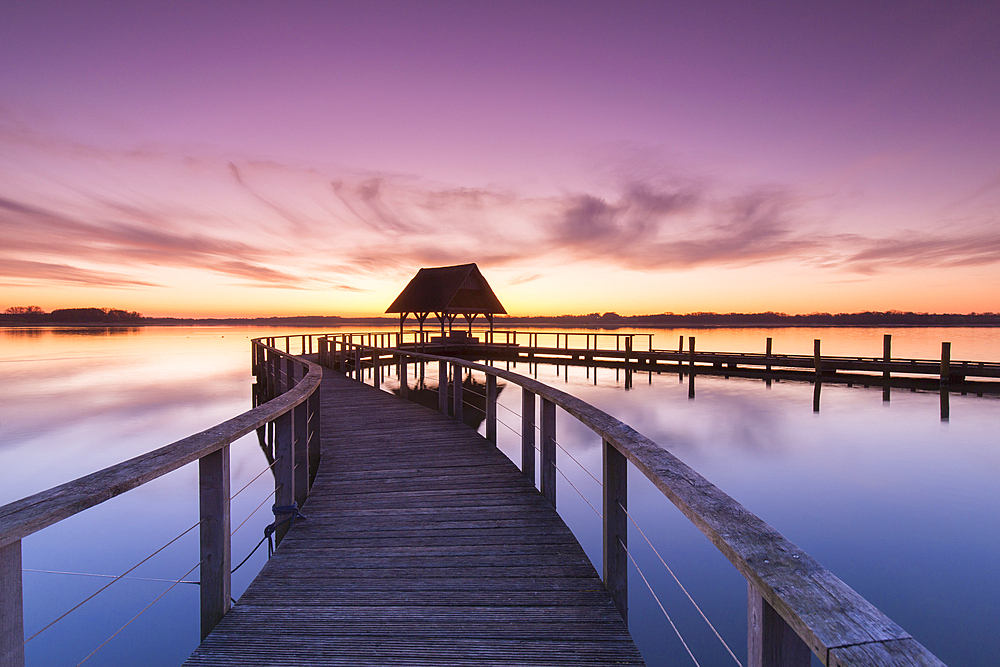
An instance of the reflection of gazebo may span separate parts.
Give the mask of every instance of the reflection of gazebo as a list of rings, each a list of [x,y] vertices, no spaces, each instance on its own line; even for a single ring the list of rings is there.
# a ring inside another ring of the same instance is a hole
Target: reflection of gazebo
[[[411,313],[417,317],[422,332],[425,319],[432,313],[439,319],[442,337],[445,333],[445,320],[450,334],[454,319],[461,314],[466,318],[470,333],[473,321],[479,315],[484,315],[493,329],[493,314],[507,314],[475,263],[461,265],[433,268],[421,268],[388,308],[385,313],[400,313],[400,331],[402,332],[404,319]]]

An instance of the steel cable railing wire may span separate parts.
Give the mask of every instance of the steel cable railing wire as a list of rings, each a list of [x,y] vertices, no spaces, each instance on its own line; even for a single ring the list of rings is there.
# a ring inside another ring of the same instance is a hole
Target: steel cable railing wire
[[[603,483],[585,466],[570,453],[569,450],[557,441],[553,440],[557,447],[565,453],[592,479],[603,489]],[[541,427],[538,423],[534,425],[535,430],[541,434]]]
[[[672,570],[635,520],[627,510],[618,503],[621,509],[632,523],[677,584],[691,603],[699,613],[703,619],[726,649],[735,662],[742,667],[743,665],[694,599]]]
[[[140,616],[161,599],[177,585],[183,582],[188,575],[203,564],[207,559],[206,557],[197,563],[177,580],[171,580],[174,582],[150,603],[123,625],[75,666],[78,667],[88,660],[102,648],[119,634]]]
[[[739,666],[743,667],[742,663],[735,654],[676,575],[627,510],[619,505],[629,519],[691,603],[733,659]],[[630,558],[677,635],[695,664],[699,664],[642,572],[639,568],[631,554],[623,545]],[[555,465],[556,470],[594,512],[597,516],[603,520],[603,516],[599,511],[570,479],[562,469]],[[557,447],[573,460],[593,481],[603,488],[603,483],[564,446],[557,441],[553,441]],[[520,437],[520,433],[498,418],[498,422]],[[520,416],[517,412],[497,401],[497,404],[516,416]],[[485,395],[471,389],[464,389],[485,399]],[[463,399],[463,403],[474,409],[481,409],[469,403]],[[534,428],[540,433],[541,429],[540,424],[535,424]],[[540,451],[539,447],[535,446],[535,451]]]
[[[271,491],[257,507],[252,511],[249,514],[236,528],[231,531],[231,536],[235,534],[256,512],[260,510],[263,505],[274,496],[276,492],[280,486]]]
[[[619,544],[626,553],[636,570],[640,575],[654,599],[676,634],[690,657],[697,667],[701,667],[694,655],[677,627],[648,581],[646,577],[625,544],[619,540]]]
[[[91,573],[53,570],[30,568],[22,568],[22,572],[42,573],[62,575],[70,575],[96,578],[117,579],[137,581],[158,582],[172,582],[175,580],[162,578],[142,577],[126,576],[96,573]],[[200,584],[200,581],[190,580],[186,580],[179,583],[188,584]]]
[[[520,438],[522,434],[502,420],[501,421],[498,417],[497,422],[504,426],[513,433]]]
[[[742,667],[743,665],[731,648],[708,618],[704,612],[661,555],[632,516],[619,504],[622,510],[632,523],[688,599],[736,663]],[[562,445],[556,441],[556,445],[564,452],[597,483],[603,487],[602,483]],[[563,471],[557,467],[556,468],[567,482],[576,490],[599,516],[601,515],[569,479]],[[536,424],[536,429],[541,429]]]
[[[561,469],[557,466],[554,466],[556,470],[566,481],[580,496],[603,522],[603,516],[600,512],[573,483]]]
[[[93,593],[24,640],[25,645],[32,640],[80,607],[114,584],[161,552],[201,525],[204,520],[202,520],[193,525],[120,575],[114,576],[113,579]]]
[[[235,499],[238,496],[245,490],[254,482],[271,469],[272,471],[274,466],[280,459],[280,457],[275,460],[242,487],[235,493],[231,495],[230,500],[231,501]]]

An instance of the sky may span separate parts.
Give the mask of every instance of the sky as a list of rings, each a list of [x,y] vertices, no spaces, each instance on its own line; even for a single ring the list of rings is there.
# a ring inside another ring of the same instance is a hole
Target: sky
[[[115,307],[160,316],[380,315],[418,268],[476,262],[510,314],[746,312],[998,312],[1000,302],[1000,2],[528,2],[59,2],[8,0],[0,4],[0,306]]]

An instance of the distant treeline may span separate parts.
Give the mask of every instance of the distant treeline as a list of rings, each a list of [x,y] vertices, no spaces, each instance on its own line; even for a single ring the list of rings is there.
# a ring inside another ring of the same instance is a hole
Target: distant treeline
[[[534,327],[549,326],[592,328],[599,327],[642,327],[659,328],[705,326],[747,327],[796,326],[1000,326],[1000,313],[940,314],[906,312],[892,310],[851,313],[816,313],[792,315],[776,312],[750,313],[727,313],[699,312],[687,314],[666,313],[646,315],[624,316],[613,312],[572,315],[522,317],[496,316],[495,327],[530,326]],[[82,308],[60,309],[47,312],[35,306],[7,308],[0,316],[0,324],[16,325],[23,324],[169,325],[299,326],[303,327],[344,326],[390,326],[398,323],[398,317],[345,318],[337,316],[302,316],[243,318],[146,318],[139,312],[102,308]],[[432,316],[425,326],[432,328],[437,325]],[[407,327],[416,325],[412,317],[407,320]],[[477,325],[484,326],[485,320],[477,317]]]
[[[58,309],[48,312],[37,306],[14,306],[6,309],[0,317],[0,323],[11,324],[90,324],[113,325],[133,325],[143,322],[143,317],[141,313],[110,308],[80,308]]]
[[[988,325],[1000,327],[1000,313],[938,314],[893,311],[871,311],[852,313],[816,313],[792,315],[776,312],[750,313],[727,313],[699,312],[687,314],[666,313],[649,315],[623,316],[613,312],[547,317],[509,317],[497,318],[497,324],[556,324],[564,326],[660,327],[711,326],[938,326]]]

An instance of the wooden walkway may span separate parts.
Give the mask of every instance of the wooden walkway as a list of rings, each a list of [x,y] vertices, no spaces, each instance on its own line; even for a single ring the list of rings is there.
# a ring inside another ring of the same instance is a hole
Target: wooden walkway
[[[598,575],[571,532],[534,487],[502,453],[468,427],[438,413],[326,370],[322,386],[322,462],[304,511],[307,521],[297,522],[246,592],[185,665],[639,665],[644,664]]]

